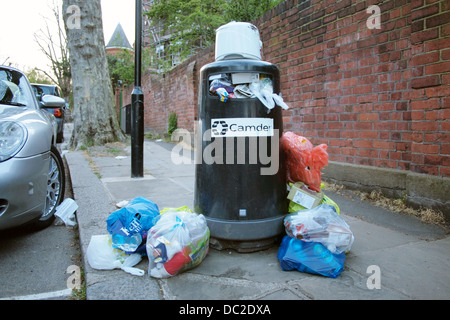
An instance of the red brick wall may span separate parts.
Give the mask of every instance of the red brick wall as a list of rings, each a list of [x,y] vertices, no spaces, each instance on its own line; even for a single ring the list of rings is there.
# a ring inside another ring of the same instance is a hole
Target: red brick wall
[[[284,128],[309,138],[314,144],[327,143],[330,160],[349,163],[408,170],[421,173],[450,177],[450,1],[416,0],[367,1],[347,0],[324,0],[294,1],[288,0],[253,22],[259,29],[263,43],[263,59],[279,66],[281,73],[281,94],[291,109],[284,111]],[[143,79],[146,111],[145,116],[146,130],[167,132],[167,116],[173,111],[178,114],[178,126],[193,131],[197,109],[198,73],[202,66],[214,60],[214,47],[198,54],[163,76],[152,75]],[[366,11],[370,5],[378,5],[380,9],[380,28],[369,29],[367,23],[372,14]]]

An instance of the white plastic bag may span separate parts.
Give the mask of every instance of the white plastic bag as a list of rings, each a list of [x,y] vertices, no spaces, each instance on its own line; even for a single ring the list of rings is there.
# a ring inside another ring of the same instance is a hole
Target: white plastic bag
[[[76,226],[77,223],[75,215],[76,210],[77,212],[78,206],[74,200],[70,198],[66,198],[56,209],[55,214],[66,226],[72,227]]]
[[[285,110],[289,109],[289,107],[284,101],[282,97],[274,93],[273,95],[272,93],[272,97],[275,103],[279,106]]]
[[[140,262],[142,258],[140,254],[127,254],[122,250],[113,248],[111,235],[93,235],[87,249],[87,258],[90,266],[95,269],[102,270],[106,270],[121,269],[126,272],[138,276],[143,276],[146,271],[132,267]]]
[[[277,105],[281,107],[286,110],[290,107],[283,101],[282,97],[278,96],[277,94],[273,93],[273,87],[272,82],[269,78],[265,78],[258,81],[252,82],[249,86],[250,92],[260,100],[269,111]]]
[[[346,222],[337,214],[333,206],[327,204],[323,204],[308,210],[301,210],[293,214],[288,215],[284,220],[286,232],[289,236],[308,242],[321,242],[331,253],[340,253],[349,251],[354,241],[354,236]]]
[[[275,104],[271,96],[273,92],[271,82],[269,86],[268,82],[271,79],[264,79],[256,82],[252,82],[249,87],[250,90],[261,102],[269,111],[275,107]],[[263,81],[266,80],[268,81]]]
[[[210,233],[203,215],[186,211],[168,210],[170,211],[162,212],[154,226],[148,232],[146,248],[149,261],[149,275],[155,278],[165,278],[170,277],[195,267],[202,262],[208,252],[209,246],[209,237]]]

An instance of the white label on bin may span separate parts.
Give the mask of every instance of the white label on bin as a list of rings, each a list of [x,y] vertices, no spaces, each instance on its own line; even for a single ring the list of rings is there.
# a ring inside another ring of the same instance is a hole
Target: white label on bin
[[[217,119],[211,119],[211,137],[217,138],[218,137],[249,137],[274,136],[274,124],[273,119],[269,118],[219,118]]]

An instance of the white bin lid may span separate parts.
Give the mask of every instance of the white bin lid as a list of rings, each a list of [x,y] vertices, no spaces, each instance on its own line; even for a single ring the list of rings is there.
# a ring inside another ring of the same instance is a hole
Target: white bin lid
[[[246,59],[261,60],[261,52],[262,44],[258,29],[252,24],[245,22],[237,22],[233,21],[218,28],[216,32],[216,36],[215,57],[216,61],[220,60],[241,59]]]

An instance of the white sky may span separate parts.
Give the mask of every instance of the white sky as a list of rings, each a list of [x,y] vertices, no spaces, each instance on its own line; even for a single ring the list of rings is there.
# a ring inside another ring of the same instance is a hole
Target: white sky
[[[0,10],[2,14],[0,21],[0,64],[9,64],[23,71],[36,67],[48,70],[49,61],[40,50],[34,39],[33,35],[41,29],[45,30],[45,17],[49,18],[48,23],[50,28],[54,27],[54,19],[52,11],[53,3],[56,3],[62,11],[62,0],[0,0]],[[119,22],[122,26],[131,45],[134,43],[135,33],[135,0],[101,0],[105,43],[107,43],[112,35]]]

